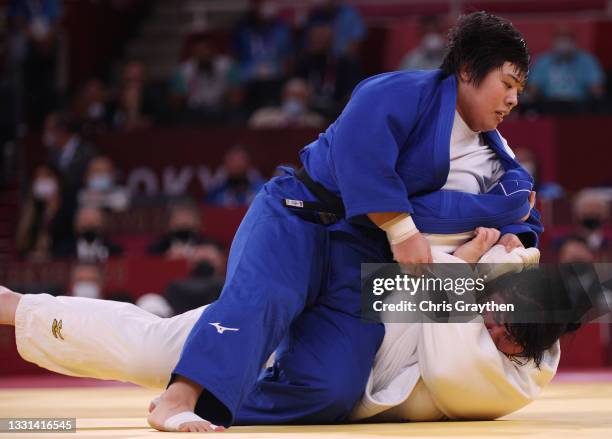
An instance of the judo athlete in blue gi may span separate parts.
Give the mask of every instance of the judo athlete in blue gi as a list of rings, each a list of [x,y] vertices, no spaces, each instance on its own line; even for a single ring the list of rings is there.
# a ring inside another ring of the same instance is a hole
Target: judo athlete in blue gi
[[[219,300],[206,309],[188,337],[173,376],[173,380],[148,419],[153,428],[171,430],[166,421],[184,411],[194,411],[205,419],[179,423],[179,431],[212,431],[235,424],[325,423],[342,422],[362,393],[375,355],[384,335],[384,326],[360,321],[360,264],[382,262],[431,263],[431,250],[422,233],[454,233],[482,226],[499,228],[506,241],[520,238],[525,246],[535,246],[541,230],[528,177],[511,155],[495,128],[517,103],[528,69],[529,57],[523,37],[504,19],[480,12],[463,17],[451,35],[449,53],[440,71],[383,73],[359,83],[342,114],[318,139],[301,150],[302,169],[270,180],[256,197],[237,232],[230,251],[226,282]],[[509,196],[500,197],[493,193],[478,196],[442,191],[449,174],[449,146],[456,111],[472,131],[480,132],[488,151],[493,151],[505,173],[504,183],[494,189]],[[273,351],[277,351],[275,365],[260,376],[261,367]]]

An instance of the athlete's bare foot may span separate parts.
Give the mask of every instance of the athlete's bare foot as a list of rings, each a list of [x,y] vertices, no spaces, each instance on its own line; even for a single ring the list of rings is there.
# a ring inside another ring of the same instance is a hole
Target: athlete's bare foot
[[[0,286],[0,325],[8,325],[15,326],[15,316],[16,310],[22,295],[19,293],[14,292],[4,287]]]
[[[499,240],[500,232],[496,229],[492,228],[478,227],[476,230],[476,236],[471,240],[457,248],[453,254],[463,260],[469,263],[477,263],[480,258]]]
[[[198,398],[202,391],[202,387],[195,383],[183,377],[178,377],[176,381],[172,383],[160,397],[158,403],[154,406],[147,419],[148,423],[154,428],[161,431],[168,431],[167,420],[180,413],[189,412],[193,412]],[[176,427],[179,432],[200,432],[223,431],[225,427],[216,426],[205,420],[197,421],[188,421],[181,423]]]

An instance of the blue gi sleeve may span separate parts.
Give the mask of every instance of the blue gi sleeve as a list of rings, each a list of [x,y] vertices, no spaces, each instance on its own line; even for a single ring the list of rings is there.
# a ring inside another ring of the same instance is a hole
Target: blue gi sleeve
[[[345,205],[347,218],[377,212],[414,212],[409,202],[406,186],[396,171],[398,156],[416,120],[419,101],[419,94],[416,88],[403,81],[387,77],[360,84],[334,126],[333,139],[330,156],[340,193]]]
[[[529,217],[525,222],[521,223],[510,224],[502,227],[499,229],[502,237],[505,234],[509,233],[516,234],[526,248],[533,247],[538,247],[540,235],[545,230],[541,222],[539,211],[533,208]]]

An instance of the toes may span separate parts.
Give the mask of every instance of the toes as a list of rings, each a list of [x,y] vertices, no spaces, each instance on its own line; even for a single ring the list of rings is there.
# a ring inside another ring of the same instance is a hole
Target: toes
[[[206,422],[187,422],[180,425],[181,426],[177,429],[181,432],[207,432],[224,431],[224,427],[219,427],[213,424]]]

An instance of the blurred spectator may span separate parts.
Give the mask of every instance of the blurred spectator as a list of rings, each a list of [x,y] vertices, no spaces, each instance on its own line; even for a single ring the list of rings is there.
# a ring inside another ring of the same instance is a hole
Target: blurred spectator
[[[290,127],[307,128],[319,128],[324,125],[325,119],[320,115],[310,110],[310,91],[306,82],[300,78],[295,78],[287,82],[283,90],[283,99],[282,106],[278,107],[265,107],[258,110],[253,114],[249,121],[249,126],[253,128],[286,128]]]
[[[589,103],[602,98],[604,93],[604,77],[602,69],[596,58],[588,52],[581,50],[577,47],[575,35],[570,29],[560,28],[555,32],[552,50],[537,58],[529,75],[529,80],[527,89],[529,98],[536,106],[544,111],[565,111],[587,109]]]
[[[444,29],[437,16],[424,16],[420,22],[420,26],[421,40],[418,47],[407,54],[402,60],[399,67],[400,70],[429,70],[438,69],[441,65],[446,53]]]
[[[192,203],[182,202],[171,207],[170,209],[166,234],[161,237],[149,246],[148,253],[154,255],[163,255],[169,258],[190,258],[195,250],[197,246],[214,242],[201,234],[202,224],[200,207]]]
[[[604,233],[604,225],[608,224],[609,214],[608,199],[604,195],[592,190],[587,189],[578,194],[574,201],[574,215],[578,224],[576,232],[577,236],[583,239],[589,249],[595,252],[607,252],[609,249],[609,243]]]
[[[34,260],[45,260],[49,258],[49,253],[54,237],[54,233],[58,226],[57,214],[61,205],[61,185],[59,177],[52,168],[42,165],[35,170],[29,193],[23,206],[18,225],[16,241],[18,250],[20,254]]]
[[[154,93],[151,87],[146,83],[146,70],[144,64],[139,61],[133,60],[126,63],[123,68],[122,75],[114,110],[112,118],[112,125],[116,128],[128,131],[138,129],[147,128],[152,124],[157,112]]]
[[[83,184],[84,176],[90,161],[95,155],[95,149],[88,143],[83,141],[78,134],[78,126],[71,114],[66,112],[56,112],[48,115],[45,121],[42,143],[49,148],[49,164],[58,171],[62,181],[62,203],[57,220],[58,226],[54,240],[53,246],[63,242],[70,242],[74,240],[73,228],[74,218],[77,208],[77,195]]]
[[[103,293],[105,280],[102,266],[95,263],[76,263],[72,270],[70,283],[69,294],[76,297],[99,299],[103,297]]]
[[[147,293],[138,298],[135,304],[142,309],[150,313],[162,318],[166,318],[171,317],[175,314],[174,311],[166,299],[162,296],[156,293]]]
[[[103,211],[96,208],[85,207],[80,209],[77,213],[75,221],[75,239],[70,241],[54,243],[54,255],[61,257],[72,257],[82,262],[101,262],[105,261],[110,257],[119,256],[123,253],[123,249],[118,245],[112,242],[106,235],[106,219]]]
[[[277,12],[276,4],[267,0],[251,0],[248,15],[235,31],[233,37],[234,50],[239,63],[240,77],[247,87],[247,106],[252,109],[267,105],[276,104],[281,85],[289,70],[292,42],[289,28],[276,16]]]
[[[116,181],[117,177],[115,168],[110,158],[103,156],[96,156],[89,164],[85,179],[85,187],[79,192],[79,205],[82,207],[93,207],[101,209],[106,209],[114,211],[123,211],[127,209],[130,201],[130,195],[127,188],[118,185]]]
[[[340,0],[314,0],[315,6],[310,13],[306,27],[323,23],[329,24],[333,30],[332,45],[331,49],[334,56],[339,57],[345,56],[352,57],[358,57],[361,41],[367,36],[367,29],[362,18],[357,10],[353,6],[345,4]]]
[[[315,110],[320,112],[329,118],[336,116],[355,86],[364,76],[363,67],[358,59],[346,56],[334,57],[331,50],[332,40],[332,28],[327,24],[322,22],[312,26],[308,30],[306,51],[299,59],[296,69],[296,75],[306,80],[313,94],[312,103]]]
[[[39,125],[43,117],[57,104],[57,67],[59,46],[58,37],[61,16],[63,11],[61,0],[9,0],[7,15],[10,30],[10,49],[12,61],[21,71],[22,84],[20,88],[23,92],[27,123]]]
[[[48,115],[45,121],[43,139],[44,145],[49,148],[49,163],[60,172],[64,185],[64,202],[76,202],[76,195],[83,184],[84,176],[90,161],[95,155],[95,148],[88,143],[83,141],[78,133],[78,125],[73,116],[65,112],[55,112]]]
[[[232,63],[229,58],[218,54],[214,44],[210,36],[205,33],[194,36],[190,43],[190,57],[179,65],[171,81],[170,87],[171,101],[174,108],[188,110],[186,117],[190,116],[198,119],[212,119],[219,118],[224,107],[228,89],[232,81]],[[130,100],[136,98],[127,96]]]
[[[590,263],[595,262],[595,256],[584,240],[578,237],[570,237],[565,239],[559,250],[559,263]]]
[[[108,94],[105,86],[103,82],[97,79],[90,79],[83,84],[76,97],[74,102],[73,109],[74,114],[80,127],[80,133],[86,138],[91,138],[108,127],[110,120],[110,115],[108,105]]]
[[[192,264],[192,269],[188,278],[173,282],[166,288],[165,294],[165,298],[172,308],[175,314],[180,314],[210,303],[218,298],[223,287],[224,282],[223,275],[225,264],[225,257],[222,250],[216,245],[212,244],[201,244],[196,246],[190,260]]]
[[[118,291],[108,290],[108,286],[106,274],[105,266],[94,262],[77,262],[73,267],[71,273],[70,285],[67,294],[78,297],[93,298],[110,300],[133,303],[133,296],[127,291]]]
[[[564,195],[564,190],[558,183],[543,181],[541,177],[540,166],[538,162],[537,157],[531,149],[520,147],[513,149],[517,160],[527,171],[534,179],[534,189],[537,193],[538,200],[548,200],[560,198]]]
[[[213,179],[213,183],[208,193],[206,200],[208,203],[230,207],[231,206],[246,206],[250,204],[259,190],[263,185],[264,181],[259,172],[253,166],[248,152],[244,147],[236,146],[230,149],[225,155],[223,164],[217,171]]]

